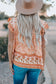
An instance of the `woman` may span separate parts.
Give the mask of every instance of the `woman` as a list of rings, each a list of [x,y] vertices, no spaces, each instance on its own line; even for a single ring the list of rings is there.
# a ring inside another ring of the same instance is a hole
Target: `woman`
[[[44,39],[45,30],[49,29],[48,28],[48,24],[44,21],[40,20],[38,13],[41,8],[43,4],[42,0],[17,0],[16,4],[16,8],[18,12],[18,13],[17,17],[13,18],[10,19],[9,22],[8,26],[9,30],[8,45],[8,49],[9,63],[11,71],[13,75],[14,84],[23,84],[24,79],[27,72],[27,84],[37,84],[37,81],[40,74],[44,70],[45,58],[45,37]]]

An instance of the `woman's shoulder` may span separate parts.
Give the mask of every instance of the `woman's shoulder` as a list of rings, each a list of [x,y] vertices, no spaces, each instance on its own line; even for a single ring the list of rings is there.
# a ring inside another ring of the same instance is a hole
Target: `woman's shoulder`
[[[14,32],[16,25],[16,17],[10,17],[12,18],[8,18],[8,27],[11,32]]]
[[[43,28],[47,30],[48,28],[49,30],[49,26],[48,23],[44,20],[40,19],[41,24]]]

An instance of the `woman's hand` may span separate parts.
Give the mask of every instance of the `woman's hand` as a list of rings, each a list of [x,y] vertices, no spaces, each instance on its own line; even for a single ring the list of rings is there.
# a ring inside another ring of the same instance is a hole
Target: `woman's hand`
[[[13,64],[12,62],[9,63],[9,67],[10,69],[12,74],[14,75]]]
[[[41,69],[40,75],[41,75],[43,71]]]

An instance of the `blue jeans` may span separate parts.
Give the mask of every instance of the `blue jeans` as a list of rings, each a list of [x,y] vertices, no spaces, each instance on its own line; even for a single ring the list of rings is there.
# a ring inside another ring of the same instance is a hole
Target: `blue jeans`
[[[24,79],[27,72],[27,84],[37,84],[37,82],[39,75],[41,71],[41,69],[35,69],[25,68],[19,67],[14,64],[13,65],[14,72],[13,79],[14,84],[23,84]]]

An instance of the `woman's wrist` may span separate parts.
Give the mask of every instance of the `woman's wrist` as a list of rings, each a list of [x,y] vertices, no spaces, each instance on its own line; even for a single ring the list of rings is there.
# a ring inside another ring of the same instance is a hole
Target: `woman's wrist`
[[[9,63],[12,63],[12,60],[9,60]]]

